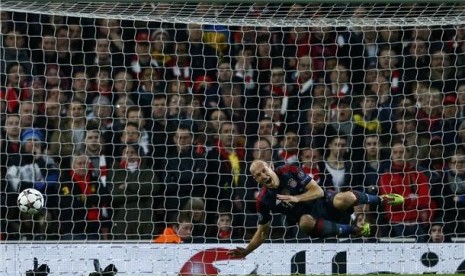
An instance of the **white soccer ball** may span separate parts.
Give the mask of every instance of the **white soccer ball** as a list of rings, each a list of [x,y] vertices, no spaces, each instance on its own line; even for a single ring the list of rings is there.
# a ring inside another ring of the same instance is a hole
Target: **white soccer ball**
[[[18,206],[21,212],[26,213],[32,215],[37,214],[44,204],[44,199],[42,193],[35,189],[29,188],[24,190],[19,194],[19,195],[17,200]]]

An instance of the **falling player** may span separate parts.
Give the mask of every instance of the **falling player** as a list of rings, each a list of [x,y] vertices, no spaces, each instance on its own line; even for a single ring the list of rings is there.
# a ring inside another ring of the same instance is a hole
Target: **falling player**
[[[274,170],[273,166],[261,160],[254,160],[249,168],[252,176],[262,188],[257,200],[257,207],[259,214],[258,228],[250,242],[245,248],[239,247],[230,251],[230,255],[236,257],[245,257],[261,245],[267,237],[270,229],[271,213],[282,213],[286,215],[286,219],[289,225],[298,224],[300,229],[312,237],[328,237],[347,234],[352,234],[360,236],[370,236],[370,226],[367,222],[359,227],[345,224],[337,223],[343,218],[349,215],[353,207],[360,204],[379,205],[385,203],[392,205],[398,205],[403,204],[404,198],[397,194],[390,194],[379,196],[372,195],[357,191],[335,192],[325,191],[308,175],[303,172],[299,167],[291,165],[282,166]]]

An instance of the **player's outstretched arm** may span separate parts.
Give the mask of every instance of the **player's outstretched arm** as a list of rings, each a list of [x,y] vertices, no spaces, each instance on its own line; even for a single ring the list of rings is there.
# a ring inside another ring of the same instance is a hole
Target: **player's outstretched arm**
[[[287,203],[293,203],[309,201],[314,200],[320,198],[324,196],[324,192],[322,188],[313,180],[312,180],[307,184],[305,192],[299,195],[292,196],[290,195],[277,195],[277,198]]]
[[[245,257],[252,252],[257,248],[265,241],[268,236],[270,227],[270,223],[269,222],[263,225],[259,224],[257,230],[249,243],[246,248],[238,247],[237,248],[232,250],[227,253],[231,256],[244,258]]]

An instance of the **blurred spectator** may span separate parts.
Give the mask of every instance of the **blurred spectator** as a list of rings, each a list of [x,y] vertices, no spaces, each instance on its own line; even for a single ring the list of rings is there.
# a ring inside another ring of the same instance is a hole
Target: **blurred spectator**
[[[98,126],[103,136],[106,141],[114,141],[115,137],[115,130],[121,129],[120,128],[113,119],[113,107],[110,102],[109,98],[102,96],[97,96],[92,102],[92,112],[87,115],[87,120],[95,122]]]
[[[204,240],[207,235],[207,230],[206,211],[205,200],[200,197],[190,197],[181,208],[182,212],[183,212],[191,218],[192,224],[193,226],[192,231],[192,235],[195,242],[197,237],[200,241]]]
[[[276,167],[281,166],[285,164],[283,159],[280,157],[279,152],[279,147],[272,147],[269,140],[261,136],[258,136],[258,137],[254,142],[252,145],[252,154],[253,160],[257,159],[262,160],[266,162],[272,162]]]
[[[416,100],[413,96],[409,95],[405,95],[403,96],[399,96],[398,101],[396,108],[393,108],[393,113],[392,120],[395,121],[399,118],[403,117],[407,114],[409,114],[413,115],[416,120],[417,111]],[[417,124],[418,126],[418,121]]]
[[[20,102],[30,100],[31,96],[32,96],[31,92],[28,88],[27,81],[28,81],[27,76],[24,71],[23,65],[12,61],[7,69],[6,85],[1,87],[3,88],[0,91],[0,101],[2,101],[2,108],[1,113],[6,112],[11,113],[18,112]]]
[[[185,83],[189,90],[191,89],[191,81],[193,80],[192,75],[192,70],[190,66],[190,57],[188,51],[188,46],[186,41],[178,41],[174,44],[175,52],[173,56],[174,59],[173,64],[170,69],[171,69],[171,73],[166,73],[172,75],[173,79],[177,79]]]
[[[403,95],[398,95],[392,96],[391,93],[389,83],[387,79],[383,76],[378,75],[374,81],[368,84],[369,91],[377,96],[377,101],[376,106],[378,107],[379,119],[382,125],[383,130],[391,128],[391,121],[393,120],[394,114],[393,110],[398,109],[395,105]]]
[[[189,94],[184,94],[186,95],[182,95],[186,102],[185,110],[184,114],[187,121],[191,121],[196,129],[195,138],[196,142],[205,146],[206,138],[206,133],[207,123],[205,114],[205,110],[201,104],[199,98]]]
[[[429,134],[419,133],[417,129],[417,124],[418,122],[413,114],[409,113],[405,113],[402,117],[397,118],[394,124],[394,129],[396,133],[394,138],[401,140],[406,147],[409,151],[412,159],[407,161],[410,162],[415,166],[425,162],[429,156],[430,148],[429,146],[430,140]]]
[[[152,33],[150,37],[151,43],[151,52],[150,50],[151,58],[151,63],[157,70],[161,79],[165,81],[173,78],[171,74],[172,71],[166,69],[172,67],[175,63],[175,57],[173,56],[174,44],[169,34],[166,30],[162,29],[157,29]]]
[[[329,124],[327,122],[327,115],[324,107],[318,104],[313,104],[310,109],[306,110],[306,124],[301,127],[299,135],[305,139],[305,144],[320,151],[321,156],[325,156],[325,150],[327,146],[328,142],[331,137],[335,137],[337,134],[336,130]]]
[[[143,69],[140,76],[139,81],[139,86],[137,96],[135,102],[145,109],[149,109],[150,105],[154,99],[159,94],[163,94],[164,90],[163,85],[161,81],[161,76],[159,76],[157,72],[154,68],[149,67]]]
[[[69,158],[77,151],[84,151],[84,146],[85,132],[87,121],[85,117],[85,104],[76,99],[71,102],[67,117],[62,120],[59,128],[55,129],[51,132],[49,151],[52,157],[55,158],[60,165],[60,168],[70,168]]]
[[[355,161],[354,164],[355,168],[354,173],[360,175],[361,178],[363,178],[362,182],[363,186],[365,192],[371,194],[378,194],[378,186],[379,180],[382,174],[386,172],[389,168],[389,154],[386,152],[378,134],[368,134],[364,137],[363,146],[363,157],[359,161]]]
[[[286,59],[286,67],[294,71],[297,67],[297,59],[301,57],[309,54],[311,49],[310,40],[311,36],[308,27],[292,27],[284,33],[284,51],[283,55]]]
[[[55,31],[56,44],[57,56],[57,64],[59,64],[63,75],[68,76],[71,74],[72,68],[72,64],[78,64],[79,60],[73,59],[77,57],[72,54],[71,50],[70,39],[68,35],[69,29],[67,25],[59,26]]]
[[[152,101],[152,105],[151,120],[149,120],[150,125],[149,130],[151,134],[151,142],[153,146],[154,168],[161,171],[165,169],[162,165],[165,159],[167,151],[167,147],[170,145],[172,140],[169,138],[172,134],[174,130],[175,126],[173,124],[169,124],[167,113],[167,98],[165,94],[155,94]]]
[[[7,74],[7,68],[10,68],[11,64],[16,62],[21,64],[23,68],[25,77],[32,75],[31,68],[32,67],[29,52],[27,48],[26,41],[24,36],[21,32],[17,31],[10,31],[2,36],[2,45],[4,46],[0,51],[2,58],[0,62],[0,79],[2,84],[5,83],[5,77]]]
[[[209,24],[202,24],[203,36],[203,41],[215,49],[220,57],[224,55],[229,53],[229,47],[230,33],[227,25],[222,25],[217,23],[213,25]],[[208,14],[211,14],[218,17],[223,8],[223,4],[215,3],[199,3],[196,8],[195,12],[197,16],[204,16]]]
[[[12,13],[4,10],[0,12],[0,34],[4,35],[5,34],[12,30],[14,25],[13,26]]]
[[[276,136],[282,135],[284,131],[285,127],[285,115],[287,112],[287,99],[282,97],[274,96],[269,96],[260,101],[263,103],[262,111],[263,117],[259,120],[258,125],[259,130],[258,131],[261,136],[272,136],[265,139],[269,139],[273,146],[277,145],[277,140]]]
[[[45,205],[48,211],[53,211],[56,203],[54,196],[56,193],[58,184],[59,172],[54,161],[44,153],[44,135],[37,129],[26,129],[21,132],[20,141],[20,153],[10,155],[11,161],[9,165],[5,176],[7,183],[6,191],[7,193],[7,204],[8,208],[7,215],[8,223],[7,228],[7,232],[12,233],[32,234],[25,239],[45,239],[45,234],[48,220],[52,220],[50,213],[46,212],[39,216],[36,221],[31,220],[31,216],[22,216],[17,207],[17,198],[19,193],[25,189],[29,188],[33,188],[39,191],[44,195]],[[41,237],[34,237],[34,231],[41,232]],[[24,218],[24,225],[22,222]]]
[[[31,57],[33,64],[33,74],[36,76],[45,76],[45,69],[48,64],[58,64],[58,59],[56,47],[56,39],[51,30],[44,29],[43,33],[39,36],[40,40],[39,47],[38,49],[33,49],[31,52]]]
[[[58,130],[61,126],[61,104],[54,98],[49,98],[45,103],[45,113],[43,117],[41,119],[43,118],[46,122],[45,123],[45,131],[44,129],[45,136],[45,140],[49,143],[51,142],[51,138],[53,133]]]
[[[205,182],[207,186],[207,211],[212,212],[217,211],[217,206],[221,205],[228,202],[233,202],[233,212],[238,213],[244,211],[245,179],[245,152],[243,146],[239,142],[237,130],[234,124],[230,122],[223,122],[220,127],[219,132],[219,137],[207,155],[207,177]],[[241,222],[236,222],[242,225]]]
[[[134,80],[130,74],[125,70],[121,71],[115,72],[113,75],[112,92],[113,98],[112,96],[113,102],[112,100],[113,103],[122,97],[131,97],[131,101],[139,99],[134,95],[135,89]],[[137,102],[138,105],[141,105],[143,103]]]
[[[405,199],[405,203],[400,206],[394,206],[386,205],[386,216],[392,228],[391,236],[414,237],[417,241],[424,242],[427,234],[426,225],[434,220],[435,207],[430,196],[430,190],[427,176],[408,163],[408,151],[401,142],[395,141],[392,145],[390,169],[381,176],[379,183],[380,195],[395,193],[402,195]]]
[[[47,90],[47,100],[52,100],[57,102],[65,106],[68,102],[69,104],[68,94],[67,92],[58,86],[54,86]],[[40,97],[36,100],[37,95],[32,95],[34,96],[34,100],[37,104],[38,101],[38,112],[39,114],[43,114],[46,112],[42,111],[46,108],[45,107],[43,103],[45,101],[40,99]],[[66,109],[65,110],[64,108],[62,113],[60,110],[61,114],[66,114]]]
[[[97,36],[102,37],[110,41],[110,49],[112,53],[122,53],[124,49],[124,40],[123,42],[121,23],[118,19],[108,19],[102,18],[97,20]]]
[[[93,91],[91,85],[89,75],[87,71],[83,69],[77,69],[73,70],[72,81],[72,98],[77,99],[85,103],[90,106],[93,100],[97,93]]]
[[[99,180],[102,184],[106,185],[108,169],[112,167],[113,160],[112,156],[117,154],[113,154],[113,150],[114,145],[110,145],[105,142],[102,133],[95,122],[88,122],[86,126],[85,137],[85,154],[88,158],[90,162],[88,166],[92,169],[91,172],[93,177]]]
[[[448,234],[463,234],[463,220],[465,219],[464,204],[465,187],[465,155],[463,149],[457,149],[448,160],[447,165],[444,169],[443,177],[437,182],[431,183],[431,194],[433,199],[438,205],[437,220],[443,221],[444,232]]]
[[[421,167],[425,169],[425,173],[430,176],[431,181],[436,182],[443,177],[444,171],[446,167],[446,160],[450,154],[446,154],[444,146],[442,142],[442,137],[438,136],[433,136],[430,140],[428,150],[428,156],[420,163]],[[409,153],[409,157],[412,159],[414,158]]]
[[[334,136],[328,138],[329,140],[327,148],[328,152],[323,158],[324,166],[321,170],[321,173],[327,177],[327,181],[321,184],[329,185],[323,188],[332,190],[336,192],[345,191],[349,189],[356,189],[360,190],[363,189],[361,179],[361,175],[354,172],[354,164],[348,158],[349,153],[347,145],[347,138],[343,136]]]
[[[238,83],[234,84],[228,84],[224,83],[220,89],[221,93],[219,101],[219,108],[225,111],[225,112],[230,119],[235,122],[237,128],[239,133],[243,135],[245,128],[245,110],[243,106],[243,85]]]
[[[379,35],[378,38],[378,42],[380,46],[380,47],[385,48],[384,47],[393,49],[398,54],[402,53],[403,49],[404,46],[402,42],[403,36],[404,34],[399,26],[380,26],[377,30]]]
[[[207,132],[207,146],[210,147],[214,145],[216,140],[218,139],[219,134],[219,130],[222,123],[227,121],[227,116],[225,112],[223,110],[219,109],[215,109],[210,111],[208,120],[207,125],[206,134]]]
[[[200,76],[209,76],[214,79],[216,73],[217,63],[218,58],[216,50],[208,44],[203,42],[203,36],[204,36],[201,25],[191,23],[187,24],[188,46],[188,53],[190,57],[190,66],[192,69],[192,80],[196,80]]]
[[[92,170],[89,166],[90,161],[87,156],[79,152],[75,152],[71,159],[71,169],[63,171],[60,182],[58,219],[60,224],[60,232],[62,240],[88,240],[109,239],[110,222],[111,216],[110,212],[111,196],[109,192],[108,187],[97,178],[93,176]]]
[[[37,111],[37,105],[30,101],[22,101],[19,106],[20,125],[22,129],[35,127],[36,125]]]
[[[257,140],[266,140],[269,145],[270,145],[271,155],[272,160],[276,161],[280,160],[282,161],[281,157],[279,156],[280,142],[279,138],[278,137],[274,131],[274,126],[270,118],[262,118],[259,122],[259,127],[258,131]]]
[[[286,82],[286,76],[285,72],[281,67],[277,66],[270,68],[270,72],[269,81],[267,85],[263,87],[262,91],[260,94],[263,96],[265,96],[270,97],[268,96],[281,97],[288,96],[290,91],[288,86]]]
[[[216,234],[216,238],[221,241],[222,240],[229,240],[233,238],[234,238],[233,233],[232,219],[232,215],[229,213],[223,213],[219,212],[217,216],[217,220],[216,225],[217,229]]]
[[[457,133],[458,137],[456,148],[461,149],[465,150],[465,121],[462,121],[462,122],[459,127],[458,134]]]
[[[328,186],[328,184],[324,184],[326,179],[326,175],[321,171],[324,164],[321,162],[323,161],[319,151],[308,147],[300,150],[299,153],[299,159],[300,165],[303,171],[307,174],[311,176],[313,180],[314,180],[321,186]]]
[[[442,136],[442,142],[445,148],[445,155],[449,154],[453,151],[458,140],[458,132],[462,119],[459,118],[459,107],[457,101],[457,97],[451,94],[444,97],[442,103],[442,117],[439,122],[438,129],[439,131],[432,134]]]
[[[384,46],[379,49],[378,58],[378,65],[377,69],[381,76],[385,77],[388,81],[391,93],[389,94],[392,96],[400,94],[403,92],[403,75],[404,73],[401,66],[400,53],[393,48]]]
[[[235,60],[235,68],[234,66],[235,77],[243,83],[247,94],[252,94],[257,89],[256,76],[256,71],[253,66],[254,58],[253,48],[244,47],[238,51],[237,55],[234,56]]]
[[[288,108],[290,112],[297,113],[297,112],[309,109],[312,104],[312,99],[314,87],[315,82],[317,82],[317,77],[313,72],[313,60],[309,55],[304,55],[299,58],[297,62],[297,69],[292,76],[292,80],[294,84],[294,88],[292,92],[293,93],[289,93],[289,106]],[[294,117],[298,115],[294,115],[290,117]]]
[[[417,115],[416,115],[418,122],[419,131],[424,131],[433,132],[438,131],[439,122],[442,117],[442,93],[438,89],[431,87],[427,86],[423,83],[419,83],[414,91],[414,96],[416,99],[416,105],[418,106]]]
[[[100,66],[111,66],[115,70],[123,70],[125,63],[125,59],[122,53],[112,48],[112,42],[105,36],[98,36],[95,40],[95,45],[93,51],[86,53],[85,61],[85,65],[89,66],[94,72],[93,76],[97,70]]]
[[[406,83],[413,81],[423,81],[428,79],[429,73],[430,56],[428,54],[428,50],[430,46],[428,42],[420,38],[416,38],[409,42],[407,47],[407,51],[404,64],[403,65],[405,72],[405,79]]]
[[[143,156],[147,156],[151,153],[148,147],[148,144],[144,145],[146,146],[144,149],[143,145],[140,145],[141,133],[139,127],[137,123],[129,122],[127,122],[121,133],[121,138],[118,144],[119,144],[120,147],[125,145],[128,144],[139,144],[141,147],[142,152]]]
[[[135,37],[135,43],[134,54],[130,57],[131,61],[131,71],[134,79],[140,79],[142,71],[146,68],[152,67],[152,60],[150,52],[150,39],[148,31],[139,31]]]
[[[140,137],[138,143],[144,151],[145,155],[151,155],[152,153],[152,149],[150,143],[150,138],[149,133],[146,129],[146,120],[142,113],[142,110],[137,106],[130,106],[127,108],[126,115],[126,121],[129,123],[133,123],[137,125],[140,133]]]
[[[150,167],[146,165],[145,160],[142,156],[141,148],[136,144],[128,144],[122,147],[121,157],[110,172],[107,180],[113,185],[112,194],[112,204],[113,214],[112,219],[113,225],[111,230],[114,239],[152,239],[155,228],[155,219],[153,210],[154,202],[158,193],[160,185],[158,178],[153,172]]]
[[[166,93],[169,95],[172,94],[177,94],[184,95],[189,93],[190,92],[189,87],[188,85],[190,84],[185,81],[180,79],[173,79],[168,82],[167,87]]]
[[[111,71],[114,69],[111,67],[103,66],[99,68],[95,78],[95,90],[100,94],[98,95],[104,96],[110,99],[111,99],[115,96],[112,93],[112,86],[113,86],[111,78]],[[131,92],[133,91],[129,91],[127,92]]]
[[[350,82],[351,77],[350,72],[344,63],[340,62],[337,62],[334,68],[331,69],[329,73],[329,84],[332,97],[339,98],[350,97],[353,93],[353,88]]]
[[[381,122],[379,119],[379,115],[377,105],[378,96],[371,94],[365,94],[363,98],[361,99],[359,112],[355,112],[353,116],[353,121],[354,125],[353,127],[352,134],[351,147],[353,151],[353,155],[352,157],[356,159],[362,157],[361,153],[363,148],[363,139],[366,134],[370,133],[374,133],[381,134],[383,131]]]
[[[173,214],[173,211],[179,210],[192,197],[197,197],[204,196],[205,190],[206,179],[206,161],[203,156],[197,153],[193,145],[194,141],[193,136],[193,131],[190,126],[181,124],[176,130],[173,139],[173,146],[169,147],[166,157],[166,163],[161,166],[164,170],[162,179],[166,186],[165,191],[165,203],[164,207],[168,212],[168,218]]]
[[[453,64],[452,55],[448,53],[446,53],[444,49],[432,49],[431,54],[430,65],[430,74],[428,80],[431,84],[431,86],[439,90],[440,92],[445,93],[455,92],[456,82],[456,68]]]
[[[135,106],[135,104],[131,98],[125,93],[120,95],[119,96],[114,105],[114,113],[113,120],[114,118],[113,130],[118,133],[125,125],[127,121],[127,109],[133,106]]]
[[[457,92],[456,90],[457,98],[457,103],[459,111],[458,117],[462,122],[465,118],[465,83],[463,82],[462,82],[457,85]]]
[[[343,134],[348,137],[349,143],[350,145],[352,142],[351,135],[354,127],[354,123],[353,121],[351,103],[349,97],[344,97],[335,100],[331,106],[330,121],[330,125],[338,132]]]
[[[6,116],[5,123],[2,129],[0,138],[2,138],[0,143],[1,147],[1,155],[2,173],[4,166],[9,167],[12,160],[12,156],[16,155],[20,153],[20,134],[21,130],[20,125],[20,117],[16,114],[7,114]]]
[[[265,83],[271,82],[270,70],[273,68],[284,68],[284,57],[278,53],[282,51],[279,46],[273,43],[273,35],[269,33],[257,37],[257,57],[256,66],[258,71],[257,82],[261,85]]]
[[[173,94],[168,97],[168,115],[174,119],[176,119],[180,121],[186,120],[185,113],[186,99],[178,94]]]
[[[298,157],[299,136],[293,131],[291,130],[287,130],[284,134],[283,140],[281,141],[280,145],[280,149],[278,152],[279,155],[286,165],[287,164],[291,164],[295,165],[299,162]]]
[[[175,221],[169,223],[169,226],[164,229],[163,233],[154,239],[153,240],[154,243],[173,243],[177,244],[189,241],[192,237],[192,232],[193,226],[191,220],[191,218],[186,215],[181,213],[177,216],[174,216]]]
[[[68,18],[67,26],[68,30],[67,34],[69,42],[69,48],[72,55],[73,65],[83,64],[83,60],[84,54],[87,50],[88,41],[83,41],[84,35],[84,29],[82,19]]]
[[[314,63],[312,68],[317,75],[318,78],[323,77],[322,74],[330,58],[337,57],[339,46],[337,42],[337,35],[335,27],[326,26],[322,27],[318,26],[312,26],[310,29],[311,36],[310,43],[311,44],[310,55],[313,59]]]
[[[444,232],[444,227],[443,223],[435,221],[431,225],[429,229],[429,237],[428,242],[433,243],[438,243],[451,242],[451,240],[450,236],[446,235]]]

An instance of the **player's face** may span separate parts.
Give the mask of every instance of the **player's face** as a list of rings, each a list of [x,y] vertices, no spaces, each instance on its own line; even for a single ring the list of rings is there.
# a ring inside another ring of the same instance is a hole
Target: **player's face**
[[[263,162],[264,163],[256,163],[254,164],[256,165],[251,168],[251,173],[253,177],[257,182],[259,184],[261,184],[265,186],[270,189],[275,189],[279,187],[279,180],[276,174],[272,169],[270,166]]]

